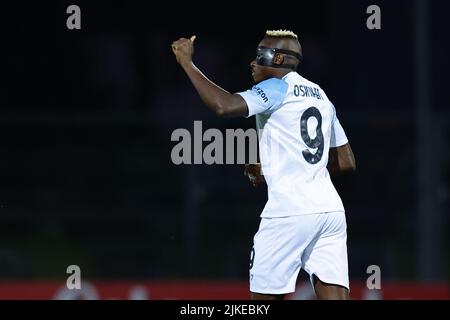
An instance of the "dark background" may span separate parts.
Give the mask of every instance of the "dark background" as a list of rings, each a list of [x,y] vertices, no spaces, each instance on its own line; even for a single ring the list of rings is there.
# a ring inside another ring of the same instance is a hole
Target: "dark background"
[[[288,28],[299,35],[305,58],[298,73],[320,85],[335,105],[356,156],[358,169],[354,175],[333,179],[347,210],[350,278],[364,281],[367,265],[380,265],[384,281],[447,281],[450,276],[449,234],[450,180],[448,77],[449,63],[448,1],[429,1],[427,46],[417,40],[423,24],[418,24],[413,1],[323,1],[190,3],[137,1],[76,1],[30,2],[2,5],[0,21],[1,48],[0,53],[0,280],[65,279],[67,265],[78,264],[87,278],[99,279],[214,279],[247,281],[249,253],[266,197],[266,188],[253,189],[243,175],[241,165],[174,165],[171,161],[171,132],[178,127],[193,131],[193,120],[203,120],[203,128],[253,128],[254,119],[220,119],[204,107],[173,56],[170,47],[172,40],[197,34],[194,62],[214,81],[231,92],[244,91],[252,86],[249,64],[266,29]],[[366,29],[366,9],[371,3],[381,6],[382,29],[373,31]],[[71,3],[81,6],[81,30],[68,30],[66,9]],[[429,111],[420,100],[420,91],[428,93]],[[417,47],[429,56],[424,59],[417,58]]]

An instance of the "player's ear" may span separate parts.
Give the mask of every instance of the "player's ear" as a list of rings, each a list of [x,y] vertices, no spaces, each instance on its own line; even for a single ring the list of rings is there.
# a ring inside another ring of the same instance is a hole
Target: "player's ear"
[[[277,53],[276,53],[274,57],[274,64],[279,65],[281,65],[283,63],[284,59],[285,58],[281,55],[283,54]]]

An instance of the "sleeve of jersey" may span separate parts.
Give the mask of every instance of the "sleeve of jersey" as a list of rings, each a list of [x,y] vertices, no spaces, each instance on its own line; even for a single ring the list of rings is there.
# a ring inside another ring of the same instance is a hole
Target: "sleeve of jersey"
[[[336,111],[334,109],[334,112],[331,130],[331,138],[330,147],[339,147],[344,145],[348,143],[348,139],[345,133],[343,128],[340,123],[336,115]]]
[[[261,113],[270,109],[275,109],[280,106],[284,99],[288,90],[288,84],[284,80],[273,78],[262,81],[251,88],[253,89],[243,92],[237,93],[245,100],[248,107],[248,117]]]

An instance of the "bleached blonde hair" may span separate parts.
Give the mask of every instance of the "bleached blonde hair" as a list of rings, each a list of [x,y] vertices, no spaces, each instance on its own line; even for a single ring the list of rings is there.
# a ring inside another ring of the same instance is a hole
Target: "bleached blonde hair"
[[[281,29],[277,30],[267,30],[266,32],[266,36],[270,37],[289,38],[295,39],[298,40],[298,35],[293,32],[289,30],[286,30]]]

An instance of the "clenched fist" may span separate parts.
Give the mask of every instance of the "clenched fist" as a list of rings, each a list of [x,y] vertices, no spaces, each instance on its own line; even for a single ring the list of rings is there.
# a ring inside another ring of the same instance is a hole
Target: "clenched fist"
[[[190,38],[191,39],[182,38],[172,43],[172,50],[176,57],[177,61],[180,65],[184,65],[189,63],[192,61],[192,57],[194,52],[194,41],[196,37],[195,35]]]

